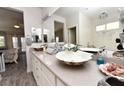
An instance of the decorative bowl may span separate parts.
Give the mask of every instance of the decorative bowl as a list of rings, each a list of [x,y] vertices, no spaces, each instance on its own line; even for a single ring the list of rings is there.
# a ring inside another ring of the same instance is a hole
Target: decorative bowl
[[[56,54],[56,58],[59,60],[61,60],[59,61],[69,65],[79,65],[92,59],[92,55],[94,54],[92,54],[80,51],[72,52],[74,51],[69,51],[65,50],[67,51],[62,51]]]

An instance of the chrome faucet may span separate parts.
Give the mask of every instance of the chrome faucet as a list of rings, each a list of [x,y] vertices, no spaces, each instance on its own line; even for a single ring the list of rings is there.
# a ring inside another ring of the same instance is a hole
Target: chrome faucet
[[[79,46],[83,46],[82,45],[76,44],[74,48],[73,49],[74,53],[75,52],[79,50]]]

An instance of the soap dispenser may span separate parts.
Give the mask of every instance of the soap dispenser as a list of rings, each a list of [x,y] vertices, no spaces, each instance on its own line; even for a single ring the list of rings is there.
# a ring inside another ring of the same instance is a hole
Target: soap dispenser
[[[102,52],[100,52],[99,51],[98,56],[96,60],[97,65],[104,64],[105,63],[105,59],[102,54]]]

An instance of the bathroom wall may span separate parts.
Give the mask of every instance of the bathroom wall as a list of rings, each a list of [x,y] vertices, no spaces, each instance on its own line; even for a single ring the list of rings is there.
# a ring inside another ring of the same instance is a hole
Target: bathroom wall
[[[77,11],[75,14],[66,16],[65,18],[66,20],[67,28],[71,28],[79,24],[79,13]]]
[[[78,45],[79,43],[79,12],[74,13],[76,14],[70,15],[65,17],[66,21],[67,29],[68,31],[68,29],[76,26],[76,38],[77,36],[76,41]]]
[[[79,12],[79,44],[84,46],[85,47],[86,47],[88,43],[92,45],[93,43],[92,37],[93,39],[92,32],[92,21],[85,13],[81,12]]]

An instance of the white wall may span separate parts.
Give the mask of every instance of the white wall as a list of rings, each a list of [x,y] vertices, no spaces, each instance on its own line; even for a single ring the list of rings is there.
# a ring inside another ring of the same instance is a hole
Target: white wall
[[[85,46],[86,47],[88,43],[92,45],[93,41],[92,40],[92,21],[87,15],[82,12],[79,12],[79,44]]]
[[[68,16],[65,17],[66,21],[67,29],[68,31],[68,29],[76,26],[76,38],[77,42],[76,40],[77,44],[79,43],[79,13],[77,11],[75,14]]]
[[[77,12],[78,13],[68,16],[65,17],[66,19],[67,28],[70,28],[75,26],[79,24],[79,13]]]
[[[30,35],[31,35],[31,28],[33,27],[37,28],[41,28],[42,19],[41,21],[42,13],[41,8],[27,7],[29,8],[25,7],[15,7],[12,9],[16,9],[22,11],[23,11],[24,21],[24,26],[25,36]],[[30,72],[31,70],[31,66],[30,61],[31,63],[30,59],[30,55],[29,52],[30,46],[26,46],[26,50],[27,64],[27,72]]]

